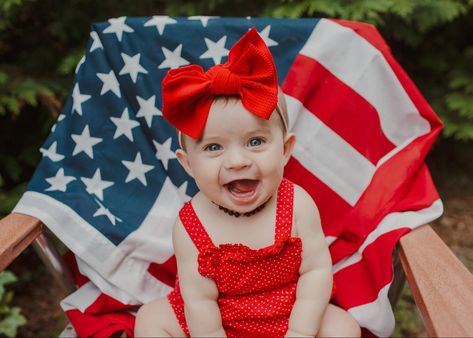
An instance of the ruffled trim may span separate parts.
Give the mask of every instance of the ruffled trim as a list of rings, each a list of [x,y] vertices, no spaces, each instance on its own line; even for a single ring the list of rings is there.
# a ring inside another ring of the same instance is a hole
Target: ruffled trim
[[[276,240],[274,244],[260,249],[253,249],[243,244],[225,244],[218,246],[220,247],[210,246],[202,249],[198,257],[199,273],[204,276],[213,278],[216,270],[223,262],[251,263],[277,255],[281,253],[289,247],[294,247],[300,251],[302,251],[302,243],[300,237],[285,237]]]

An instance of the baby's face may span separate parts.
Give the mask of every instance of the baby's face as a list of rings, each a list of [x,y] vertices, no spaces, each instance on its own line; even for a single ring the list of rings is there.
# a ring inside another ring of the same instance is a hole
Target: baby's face
[[[238,99],[228,98],[215,100],[210,110],[207,122],[201,137],[197,141],[185,136],[185,151],[179,150],[177,154],[179,161],[194,178],[200,190],[209,200],[232,210],[243,212],[251,211],[266,201],[276,192],[283,175],[283,169],[290,156],[295,139],[294,133],[285,134],[279,115],[275,111],[269,120],[262,119],[247,111]]]

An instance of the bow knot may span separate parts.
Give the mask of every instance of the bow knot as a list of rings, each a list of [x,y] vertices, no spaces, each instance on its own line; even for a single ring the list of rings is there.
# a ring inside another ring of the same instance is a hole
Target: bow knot
[[[241,83],[240,77],[236,74],[232,73],[228,68],[222,65],[217,65],[208,71],[207,74],[212,80],[211,83],[210,93],[214,95],[234,95],[240,93]]]
[[[176,129],[189,136],[197,139],[204,128],[215,95],[238,95],[245,109],[259,117],[269,119],[277,104],[278,92],[277,74],[272,56],[268,48],[256,30],[252,28],[231,48],[227,62],[221,65],[217,65],[204,72],[201,66],[192,65],[170,70],[162,80],[163,115]]]

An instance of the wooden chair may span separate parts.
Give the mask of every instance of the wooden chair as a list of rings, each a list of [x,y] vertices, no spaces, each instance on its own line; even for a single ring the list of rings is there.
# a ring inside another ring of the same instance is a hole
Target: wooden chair
[[[401,238],[398,247],[398,253],[402,267],[429,336],[436,337],[448,336],[452,337],[471,336],[473,332],[473,318],[471,309],[473,309],[473,276],[451,251],[429,225],[424,225]],[[17,213],[12,213],[0,221],[0,267],[2,271],[27,247],[36,240],[43,259],[55,276],[65,289],[71,289],[72,285],[70,276],[48,244],[43,234],[45,227],[41,221],[33,217]],[[393,283],[390,298],[392,303],[396,302],[403,284],[401,276],[401,282]]]

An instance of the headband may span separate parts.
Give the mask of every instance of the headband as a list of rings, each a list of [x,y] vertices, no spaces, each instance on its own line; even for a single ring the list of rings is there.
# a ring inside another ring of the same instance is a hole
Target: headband
[[[277,74],[272,56],[264,41],[259,35],[255,28],[251,28],[232,48],[229,53],[228,61],[224,64],[217,65],[204,72],[202,67],[198,65],[191,65],[169,70],[162,82],[163,116],[179,131],[197,140],[204,127],[215,95],[238,95],[245,109],[261,118],[268,119],[277,106],[278,92]],[[286,123],[284,117],[282,123]]]

